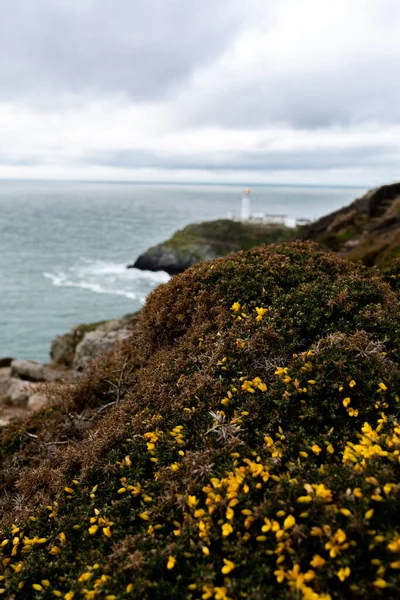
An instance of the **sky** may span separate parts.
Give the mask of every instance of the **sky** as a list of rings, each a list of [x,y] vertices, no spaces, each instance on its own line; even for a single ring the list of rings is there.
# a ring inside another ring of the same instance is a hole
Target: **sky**
[[[371,186],[400,180],[400,4],[397,0],[165,0],[0,0],[0,178],[150,181],[278,183]]]

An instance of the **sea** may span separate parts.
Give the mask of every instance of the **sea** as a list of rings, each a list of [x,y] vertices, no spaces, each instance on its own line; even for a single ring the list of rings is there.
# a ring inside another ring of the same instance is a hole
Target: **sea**
[[[190,223],[227,217],[230,211],[239,212],[243,185],[145,184],[97,182],[66,182],[0,181],[0,357],[15,357],[47,362],[52,339],[79,324],[117,318],[140,309],[150,291],[170,278],[165,272],[149,272],[126,268],[146,249],[169,238],[175,231]],[[287,215],[291,217],[316,219],[347,204],[364,193],[364,188],[328,187],[263,186],[250,186],[253,212]]]

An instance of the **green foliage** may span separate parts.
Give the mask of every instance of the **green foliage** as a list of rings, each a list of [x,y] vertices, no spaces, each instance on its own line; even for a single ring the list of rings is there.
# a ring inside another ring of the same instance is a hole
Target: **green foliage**
[[[156,598],[235,600],[269,598],[313,600],[352,598],[397,598],[400,581],[400,425],[397,421],[399,380],[400,310],[396,281],[398,264],[381,274],[318,251],[315,246],[300,243],[259,248],[191,268],[152,293],[143,309],[140,333],[124,343],[116,353],[98,360],[81,380],[66,392],[62,388],[53,423],[63,423],[66,413],[90,416],[92,424],[38,466],[27,457],[27,467],[16,483],[21,497],[18,509],[9,505],[14,525],[5,521],[2,546],[4,577],[0,584],[7,598]],[[116,400],[108,413],[98,408]],[[4,453],[14,455],[14,441]],[[44,435],[38,422],[36,436]],[[84,398],[90,401],[85,413]]]
[[[226,219],[217,220],[188,225],[182,230],[177,231],[169,240],[159,245],[167,250],[177,251],[180,255],[195,257],[199,259],[212,259],[219,256],[225,256],[233,251],[246,250],[264,243],[279,243],[294,240],[298,233],[297,229],[254,222],[244,223]]]

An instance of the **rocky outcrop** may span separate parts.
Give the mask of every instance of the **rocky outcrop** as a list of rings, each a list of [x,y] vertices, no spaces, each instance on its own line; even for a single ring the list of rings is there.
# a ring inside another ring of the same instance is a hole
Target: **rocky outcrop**
[[[51,388],[61,383],[68,382],[79,376],[79,372],[83,371],[93,359],[103,352],[110,350],[120,341],[130,336],[138,325],[140,313],[133,313],[119,319],[84,325],[78,325],[69,332],[56,338],[53,342],[51,348],[52,363],[48,365],[29,360],[21,360],[9,358],[0,358],[0,427],[4,426],[14,418],[21,418],[28,412],[40,410],[49,404],[51,400]]]
[[[95,330],[97,326],[101,325],[103,322],[92,324],[81,324],[74,327],[70,332],[57,336],[51,343],[50,355],[53,362],[66,367],[72,367],[76,349],[78,345],[82,340],[86,333]]]
[[[203,260],[212,260],[216,258],[225,256],[235,251],[248,249],[263,243],[278,243],[291,240],[296,236],[296,230],[285,227],[254,222],[242,223],[226,219],[189,225],[182,230],[176,232],[169,240],[151,248],[137,258],[135,263],[127,267],[153,271],[165,271],[172,275],[179,273],[196,263]]]
[[[0,377],[0,405],[4,406],[5,405],[10,404],[14,406],[22,406],[26,404],[29,398],[31,391],[30,384],[10,375],[4,375]]]
[[[13,360],[11,363],[11,374],[13,377],[17,377],[23,380],[34,382],[49,382],[61,380],[64,376],[64,372],[52,368],[37,362],[28,360]]]
[[[139,317],[139,313],[133,313],[118,319],[89,324],[81,324],[76,326],[69,332],[63,335],[58,336],[52,341],[50,355],[54,364],[81,370],[83,363],[87,364],[87,360],[79,361],[76,357],[78,347],[80,346],[80,354],[82,355],[82,343],[88,334],[95,332],[122,332],[120,336],[115,334],[113,343],[117,343],[118,339],[122,339],[131,333],[137,324]],[[93,358],[99,354],[105,347],[110,348],[108,344],[101,345],[100,338],[105,336],[89,336],[91,351],[91,357]],[[99,340],[98,351],[94,350],[95,346],[94,339]]]
[[[85,369],[92,360],[102,353],[113,348],[117,342],[129,337],[132,331],[125,329],[119,329],[112,331],[106,331],[96,330],[86,334],[81,342],[77,346],[73,363],[74,370],[81,371]]]

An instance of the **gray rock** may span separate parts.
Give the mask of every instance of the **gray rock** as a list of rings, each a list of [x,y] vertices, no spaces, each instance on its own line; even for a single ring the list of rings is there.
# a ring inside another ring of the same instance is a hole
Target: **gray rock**
[[[135,268],[140,270],[157,271],[164,271],[171,275],[172,275],[182,272],[194,264],[196,264],[201,259],[194,256],[185,256],[184,253],[177,250],[173,250],[163,247],[153,247],[139,257],[133,265],[129,265],[128,268]]]
[[[68,367],[73,366],[76,349],[87,333],[98,331],[108,332],[120,330],[133,330],[139,320],[139,312],[137,313],[129,314],[119,319],[115,319],[108,321],[102,321],[97,323],[83,324],[77,325],[69,332],[63,335],[57,336],[52,342],[50,354],[54,363]]]
[[[97,330],[87,333],[77,347],[73,364],[73,368],[78,371],[84,370],[93,359],[102,353],[113,348],[117,342],[126,338],[131,334],[131,330],[125,329],[118,329],[113,331],[103,331]]]
[[[40,410],[45,407],[49,404],[49,398],[44,394],[40,392],[37,392],[30,396],[29,400],[28,401],[27,406],[30,410],[35,411]]]
[[[27,381],[39,382],[42,381],[50,382],[59,380],[63,378],[64,373],[51,368],[36,362],[28,360],[16,360],[18,359],[12,361],[11,366],[11,375]]]
[[[0,377],[0,405],[12,404],[16,406],[21,406],[27,403],[29,397],[32,393],[32,389],[29,383],[13,377]]]

